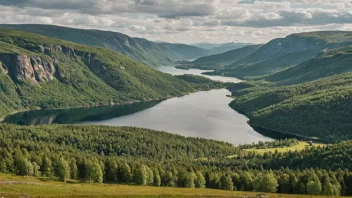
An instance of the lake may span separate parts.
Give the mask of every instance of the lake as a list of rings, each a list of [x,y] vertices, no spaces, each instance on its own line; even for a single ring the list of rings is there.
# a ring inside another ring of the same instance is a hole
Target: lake
[[[205,91],[190,94],[185,96],[173,98],[162,101],[154,101],[127,105],[86,108],[65,109],[57,110],[38,110],[18,113],[5,118],[4,122],[25,125],[54,124],[87,124],[117,126],[134,126],[159,130],[186,136],[198,137],[229,142],[236,145],[261,141],[267,141],[271,139],[260,134],[247,124],[248,119],[235,111],[228,106],[232,99],[226,96],[231,94],[228,90],[224,89],[217,90]],[[163,67],[159,70],[173,74],[193,74],[197,75],[204,71],[198,70],[178,70],[167,67]],[[239,79],[217,76],[217,80],[229,82],[239,82]],[[215,76],[208,76],[214,79]]]
[[[228,82],[238,83],[243,81],[242,80],[235,78],[231,77],[219,76],[212,76],[201,74],[204,72],[210,72],[214,70],[208,70],[190,69],[188,70],[178,69],[173,66],[165,66],[161,67],[158,67],[157,70],[174,75],[177,75],[190,74],[202,76],[213,80],[215,81]]]

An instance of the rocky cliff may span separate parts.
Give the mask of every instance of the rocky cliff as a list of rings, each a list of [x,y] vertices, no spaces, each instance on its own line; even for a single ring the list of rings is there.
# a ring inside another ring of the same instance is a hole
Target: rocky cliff
[[[92,47],[19,31],[0,29],[0,117],[7,113],[21,109],[74,107],[119,104],[158,99],[181,95],[194,91],[200,87],[205,89],[213,86],[211,82],[205,85],[189,83],[183,80],[161,72],[104,48]]]

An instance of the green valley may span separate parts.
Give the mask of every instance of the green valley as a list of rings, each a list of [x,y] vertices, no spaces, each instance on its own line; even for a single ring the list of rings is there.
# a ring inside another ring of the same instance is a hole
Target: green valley
[[[0,198],[121,197],[218,198],[307,198],[352,197],[352,0],[234,0],[41,0],[0,0]]]
[[[14,111],[41,108],[59,108],[91,106],[130,103],[139,101],[156,100],[183,95],[201,89],[221,87],[220,83],[216,83],[206,80],[189,83],[179,78],[160,72],[114,52],[103,48],[90,47],[61,40],[19,31],[1,29],[0,34],[0,92],[1,96],[0,112],[1,116]],[[188,75],[187,80],[193,77]],[[205,84],[197,84],[199,82]]]
[[[177,68],[186,69],[194,68],[201,69],[206,69],[204,70],[211,69],[218,70],[223,68],[228,65],[230,65],[235,62],[253,53],[259,49],[262,45],[250,45],[244,47],[232,50],[219,54],[212,55],[199,58],[193,61],[189,62],[176,66]]]

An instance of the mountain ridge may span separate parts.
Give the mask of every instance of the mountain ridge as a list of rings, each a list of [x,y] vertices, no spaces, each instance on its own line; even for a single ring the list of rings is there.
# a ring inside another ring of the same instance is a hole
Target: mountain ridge
[[[253,53],[263,45],[250,45],[244,47],[232,50],[219,54],[212,55],[204,57],[199,58],[191,62],[194,64],[219,64],[223,66],[228,65],[237,61]]]
[[[352,70],[350,65],[352,58],[352,45],[337,48],[325,51],[313,58],[301,64],[268,76],[263,80],[258,80],[239,84],[229,87],[234,98],[230,106],[238,111],[243,113],[250,118],[249,124],[273,131],[295,134],[306,137],[312,137],[328,143],[348,140],[352,138],[351,132],[351,113],[347,110],[351,108],[352,100]]]
[[[316,32],[302,33],[292,34],[284,38],[273,39],[252,54],[234,63],[218,73],[225,73],[225,75],[233,76],[243,78],[243,77],[248,78],[256,77],[256,78],[277,72],[302,63],[314,57],[324,50],[331,49],[352,44],[352,31],[320,31]]]
[[[214,83],[210,80],[204,80],[199,84],[187,82],[179,77],[174,77],[137,62],[125,56],[104,48],[92,47],[16,30],[1,29],[0,34],[0,110],[0,115],[23,109],[44,108],[60,108],[90,106],[118,104],[159,99],[182,95],[200,89],[212,87]]]
[[[177,44],[156,43],[143,38],[132,37],[118,32],[98,30],[70,28],[69,27],[49,25],[31,24],[0,24],[0,28],[14,29],[18,30],[27,31],[34,33],[82,44],[90,46],[104,47],[130,57],[135,60],[153,67],[172,64],[177,61],[197,58],[201,56],[208,55],[211,51],[188,45],[182,45],[180,50]],[[188,49],[188,51],[184,53],[182,49]]]

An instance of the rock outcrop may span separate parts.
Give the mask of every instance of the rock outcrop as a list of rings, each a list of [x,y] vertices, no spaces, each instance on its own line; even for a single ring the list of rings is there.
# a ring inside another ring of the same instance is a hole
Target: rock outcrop
[[[36,56],[30,58],[35,74],[35,76],[36,80],[42,82],[49,81],[54,79],[55,69],[54,65],[52,61],[46,61],[41,58],[41,57]]]
[[[28,80],[34,84],[38,84],[38,82],[44,82],[49,81],[54,79],[55,68],[52,60],[47,61],[42,58],[38,56],[30,56],[22,54],[0,54],[0,62],[2,62],[1,67],[4,72],[9,74],[13,80],[19,82],[24,80]]]

